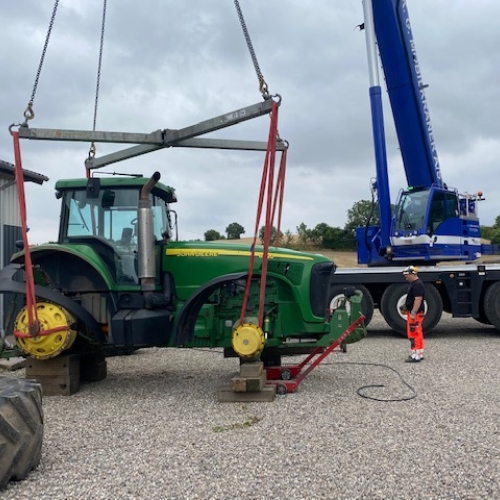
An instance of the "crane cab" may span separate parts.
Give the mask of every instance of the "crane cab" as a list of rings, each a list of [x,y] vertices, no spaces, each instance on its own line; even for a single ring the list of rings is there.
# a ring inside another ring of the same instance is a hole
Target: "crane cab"
[[[481,255],[480,229],[476,203],[481,195],[460,195],[456,190],[432,186],[431,188],[418,187],[410,188],[400,193],[391,226],[391,247],[393,260],[423,260],[427,261],[450,260],[471,260],[477,258]]]

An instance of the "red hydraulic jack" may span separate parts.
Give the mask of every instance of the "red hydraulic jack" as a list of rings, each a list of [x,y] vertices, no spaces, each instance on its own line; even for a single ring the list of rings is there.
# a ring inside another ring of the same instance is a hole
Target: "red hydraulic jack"
[[[318,347],[298,365],[266,367],[266,371],[267,383],[276,385],[276,392],[281,395],[296,391],[299,385],[311,371],[315,368],[345,340],[365,319],[365,315],[360,315],[360,317],[345,330],[340,337],[327,347]],[[309,365],[307,364],[316,357]]]

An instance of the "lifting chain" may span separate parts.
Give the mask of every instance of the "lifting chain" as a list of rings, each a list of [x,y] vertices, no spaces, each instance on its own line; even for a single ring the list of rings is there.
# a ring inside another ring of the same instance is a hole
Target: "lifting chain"
[[[101,31],[99,53],[97,73],[96,84],[95,101],[94,105],[93,128],[94,133],[96,129],[96,124],[98,107],[100,84],[101,71],[105,29],[106,19],[107,0],[103,0],[103,9],[102,16]],[[94,158],[96,153],[96,147],[93,141],[88,152],[88,158]]]
[[[239,20],[247,45],[256,73],[259,83],[259,89],[264,99],[269,99],[270,97],[267,84],[260,69],[256,54],[248,31],[240,5],[238,0],[234,0],[234,4],[236,8]]]
[[[44,60],[55,19],[59,2],[59,0],[55,0],[55,1],[47,33],[38,68],[30,100],[24,113],[25,121],[23,125],[27,125],[27,121],[34,119],[35,114],[33,110],[33,106],[38,84],[39,79],[43,65]]]

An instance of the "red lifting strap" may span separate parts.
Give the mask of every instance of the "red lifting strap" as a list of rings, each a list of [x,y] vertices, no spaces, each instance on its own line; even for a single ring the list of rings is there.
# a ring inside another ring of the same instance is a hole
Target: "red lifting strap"
[[[24,185],[24,177],[21,158],[19,136],[18,132],[12,132],[14,146],[15,166],[15,177],[18,195],[21,223],[22,236],[25,254],[25,269],[26,291],[26,300],[28,319],[29,334],[32,336],[38,334],[39,328],[39,324],[37,315],[35,289],[32,263],[27,233],[27,216]],[[14,332],[19,334],[21,332]]]
[[[282,155],[276,188],[273,197],[274,172],[275,168],[276,148],[276,143],[278,135],[278,107],[277,103],[273,102],[271,114],[270,127],[267,146],[262,175],[257,209],[257,213],[248,271],[248,275],[242,305],[240,316],[240,324],[243,323],[246,310],[255,261],[255,249],[259,226],[262,213],[263,202],[266,194],[266,211],[264,231],[259,302],[258,321],[258,325],[262,327],[264,316],[265,291],[267,274],[268,251],[271,237],[273,222],[276,212],[277,204],[279,200],[278,213],[278,225],[275,244],[277,245],[279,239],[283,198],[283,193],[286,164],[286,147]]]

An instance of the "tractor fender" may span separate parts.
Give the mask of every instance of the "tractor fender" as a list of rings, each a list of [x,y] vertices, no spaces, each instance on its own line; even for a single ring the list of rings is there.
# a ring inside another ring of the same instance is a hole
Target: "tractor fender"
[[[98,323],[90,313],[76,302],[62,294],[58,292],[39,285],[35,285],[35,295],[63,307],[84,323],[89,329],[101,342],[105,341],[104,335]],[[0,271],[0,293],[11,293],[25,295],[26,291],[25,283],[16,281],[12,277],[23,267],[19,264],[10,264]]]
[[[121,258],[110,244],[104,240],[95,238],[95,242],[99,243],[100,254],[88,244],[73,244],[69,245],[49,244],[39,245],[30,249],[31,256],[34,266],[36,264],[50,267],[59,265],[70,266],[80,263],[87,265],[91,271],[97,276],[104,287],[111,288],[116,280],[116,270],[114,269],[114,259],[116,255],[119,261]],[[11,263],[20,264],[24,264],[24,251],[23,251],[12,256]]]
[[[219,288],[223,285],[230,282],[248,278],[248,272],[242,272],[240,273],[234,273],[221,276],[208,281],[199,288],[187,299],[179,313],[174,327],[174,331],[176,346],[181,346],[187,344],[194,339],[194,328],[197,317],[202,307],[210,296]]]

